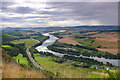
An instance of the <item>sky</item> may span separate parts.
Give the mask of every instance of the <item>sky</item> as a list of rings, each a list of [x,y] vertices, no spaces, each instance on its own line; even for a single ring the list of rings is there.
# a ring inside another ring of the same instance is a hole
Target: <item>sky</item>
[[[82,0],[71,0],[67,1],[63,0],[58,1],[50,0],[2,0],[1,4],[3,5],[1,6],[0,7],[0,13],[1,17],[0,24],[1,27],[46,27],[61,26],[59,27],[73,26],[92,25],[117,25],[118,23],[118,0],[109,0],[109,2],[106,1],[108,0],[86,0],[88,1]]]

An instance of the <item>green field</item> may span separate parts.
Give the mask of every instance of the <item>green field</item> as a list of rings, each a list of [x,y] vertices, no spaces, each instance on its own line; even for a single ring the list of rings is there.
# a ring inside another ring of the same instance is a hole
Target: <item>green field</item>
[[[26,48],[27,48],[37,43],[37,41],[30,39],[21,39],[17,40],[14,40],[10,42],[14,44],[19,44],[24,43]]]
[[[29,37],[34,38],[36,38],[41,36],[35,35]]]
[[[87,68],[75,67],[71,65],[73,63],[62,62],[64,63],[57,63],[51,60],[53,59],[50,57],[42,57],[38,55],[40,54],[34,54],[35,59],[38,64],[47,70],[53,72],[55,74],[59,74],[59,77],[66,78],[83,78],[90,77],[89,74],[91,74],[92,70],[93,72],[93,69]]]
[[[91,47],[95,47],[97,46],[93,46],[92,43],[96,40],[92,39],[88,39],[84,38],[80,39],[81,38],[74,38],[76,39],[72,39],[80,43],[81,44],[83,44],[85,46]]]
[[[91,47],[94,48],[99,48],[97,47],[106,48],[118,48],[118,42],[108,41],[99,40],[95,39],[96,40],[92,39],[88,39],[82,38],[84,39],[75,38],[77,39],[72,39],[84,45],[85,46]]]
[[[89,74],[88,78],[106,78],[108,77],[100,75],[92,73],[90,74]]]
[[[12,48],[11,47],[10,45],[2,45],[2,47]]]
[[[28,65],[28,61],[27,58],[23,57],[23,55],[19,53],[18,56],[13,57],[16,61],[17,63],[22,64]],[[19,60],[19,61],[18,62],[18,60]]]

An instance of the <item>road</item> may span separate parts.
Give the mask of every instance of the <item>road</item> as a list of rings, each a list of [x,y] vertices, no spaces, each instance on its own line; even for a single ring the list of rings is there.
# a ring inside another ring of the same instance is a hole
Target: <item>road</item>
[[[26,52],[30,61],[32,62],[32,64],[38,68],[41,68],[39,69],[44,70],[44,68],[43,68],[37,64],[33,58],[32,59],[31,52],[28,50],[32,47],[30,47],[26,49]]]

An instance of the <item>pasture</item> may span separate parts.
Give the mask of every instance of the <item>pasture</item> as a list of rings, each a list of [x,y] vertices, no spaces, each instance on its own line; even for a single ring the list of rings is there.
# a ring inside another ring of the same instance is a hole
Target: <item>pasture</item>
[[[13,57],[16,61],[17,63],[22,64],[28,65],[28,61],[26,57],[23,57],[23,55],[19,53],[18,56]]]
[[[27,48],[37,43],[38,42],[32,39],[18,39],[20,40],[15,40],[11,41],[11,43],[16,44],[20,44],[24,43],[26,48]]]

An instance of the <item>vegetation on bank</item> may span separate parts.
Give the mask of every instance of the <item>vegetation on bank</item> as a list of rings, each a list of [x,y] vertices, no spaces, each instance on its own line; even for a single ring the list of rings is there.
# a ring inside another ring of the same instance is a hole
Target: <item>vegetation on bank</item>
[[[88,71],[86,72],[89,72],[85,75],[83,72],[84,76],[82,74],[81,78],[82,77],[86,78],[85,77],[91,78],[95,77],[93,78],[103,78],[107,77],[99,74],[91,73],[94,71],[99,73],[100,72],[108,74],[106,72],[106,68],[108,68],[108,67],[112,69],[113,67],[114,66],[109,63],[105,64],[104,64],[101,62],[99,62],[95,60],[95,61],[91,59],[78,57],[70,56],[65,55],[65,56],[61,58],[53,55],[52,53],[46,52],[38,52],[37,49],[36,51],[34,47],[33,49],[32,47],[31,52],[32,50],[36,52],[33,53],[33,56],[37,63],[44,68],[49,71],[53,72],[54,76],[57,76],[59,73],[59,77],[63,76],[68,77],[70,77],[71,79],[71,76],[65,75],[66,72],[67,74],[66,68],[62,69],[60,67],[60,66],[63,67],[68,67],[67,71],[70,67],[71,66],[73,70],[70,69],[70,73],[71,75],[72,73],[72,78],[74,77],[76,78],[78,74],[76,74],[74,73],[74,69],[76,73],[79,73],[79,75],[82,73],[78,71],[80,70],[78,69],[87,69]],[[60,70],[64,71],[64,73],[60,72],[62,71]],[[93,76],[89,74],[93,74],[95,76]],[[100,68],[101,68],[100,71],[99,68]],[[104,70],[101,70],[102,68]],[[95,65],[92,64],[97,64]],[[98,69],[96,69],[97,67]],[[80,76],[78,77],[80,78]],[[65,77],[61,77],[63,78]]]
[[[75,45],[63,43],[61,43],[57,41],[55,43],[49,46],[48,45],[48,49],[49,49],[56,52],[62,53],[65,54],[63,53],[68,54],[75,55],[79,56],[80,55],[91,57],[89,56],[95,56],[100,58],[103,57],[107,59],[120,59],[120,54],[115,55],[105,52],[107,53],[99,51],[97,49],[84,46],[79,45]]]
[[[59,59],[56,59],[58,61],[54,61],[55,59],[54,58],[47,56],[49,57],[41,56],[39,55],[41,54],[34,54],[34,57],[37,63],[44,68],[49,71],[53,72],[54,76],[61,78],[85,78],[89,77],[89,73],[90,75],[92,71],[96,71],[95,70],[88,68],[76,67],[72,65],[72,63],[66,61],[61,63]],[[103,78],[105,76],[99,76],[99,78]]]

